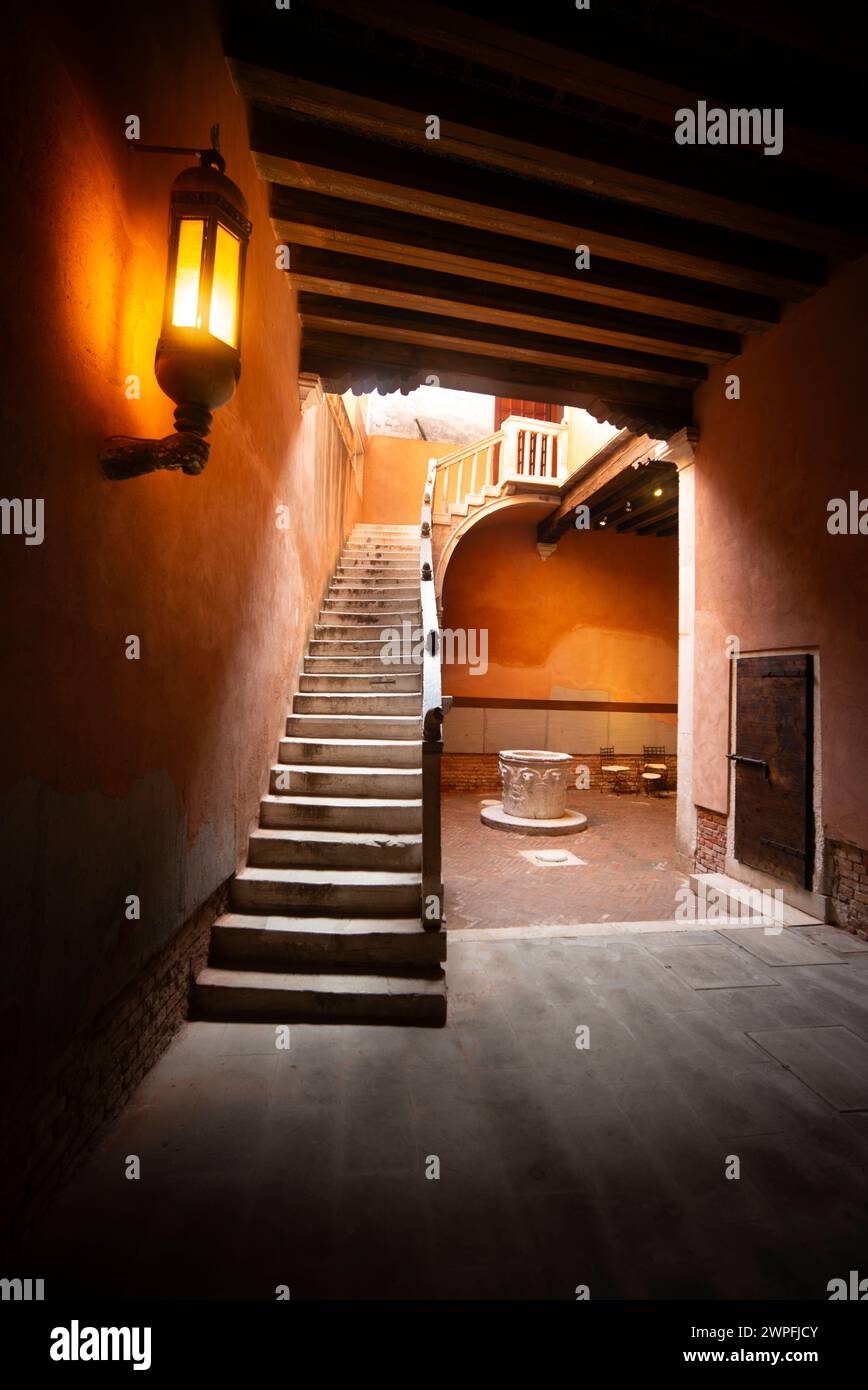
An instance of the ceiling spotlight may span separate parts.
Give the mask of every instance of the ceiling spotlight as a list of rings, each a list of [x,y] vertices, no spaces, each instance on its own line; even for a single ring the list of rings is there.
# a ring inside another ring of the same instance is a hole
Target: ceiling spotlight
[[[654,497],[658,497],[662,496],[663,490],[660,486],[659,488],[654,489],[653,494]]]

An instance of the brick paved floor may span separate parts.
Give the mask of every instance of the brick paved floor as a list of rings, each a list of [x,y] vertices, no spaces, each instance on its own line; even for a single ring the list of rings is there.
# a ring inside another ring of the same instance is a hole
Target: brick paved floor
[[[658,798],[571,791],[567,805],[587,815],[590,825],[580,835],[560,837],[525,836],[489,828],[480,822],[480,807],[494,798],[487,794],[446,792],[443,799],[443,857],[449,931],[471,928],[565,924],[577,922],[656,921],[674,917],[676,892],[687,880],[674,864],[675,797]],[[523,851],[562,849],[584,862],[579,865],[540,867],[525,858]]]

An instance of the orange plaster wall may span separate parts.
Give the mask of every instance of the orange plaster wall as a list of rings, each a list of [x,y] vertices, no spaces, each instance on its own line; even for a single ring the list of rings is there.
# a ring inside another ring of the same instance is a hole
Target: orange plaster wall
[[[365,454],[362,520],[367,523],[402,525],[418,524],[429,459],[450,453],[459,446],[451,442],[402,439],[396,436],[373,435],[368,438]]]
[[[195,4],[101,7],[99,25],[86,23],[84,6],[33,9],[6,50],[17,79],[0,93],[2,158],[15,190],[5,209],[7,251],[0,263],[5,322],[15,333],[3,374],[3,497],[45,499],[44,544],[26,547],[22,537],[0,536],[4,602],[3,762],[0,783],[7,926],[14,930],[3,976],[15,992],[2,1018],[12,1035],[29,1013],[27,991],[39,984],[42,1019],[51,1018],[54,1043],[116,991],[235,868],[264,785],[306,635],[344,536],[361,511],[349,466],[337,453],[318,464],[313,417],[301,422],[297,400],[298,318],[286,277],[276,269],[267,200],[248,151],[244,106],[232,90],[211,6]],[[152,371],[163,297],[169,186],[185,159],[129,153],[123,134],[128,113],[141,116],[143,142],[201,145],[217,120],[229,175],[244,188],[252,220],[239,391],[216,416],[210,461],[200,478],[165,472],[122,483],[106,482],[96,460],[107,434],[164,435],[172,429],[172,403],[160,393]],[[123,385],[131,373],[141,378],[141,400],[125,400]],[[141,921],[125,920],[125,899],[135,893],[141,899]],[[141,639],[141,660],[124,658],[129,634]],[[288,508],[289,529],[275,525],[279,506]]]
[[[827,503],[856,489],[863,498],[868,495],[862,424],[868,371],[868,258],[846,269],[813,298],[787,312],[781,325],[750,342],[742,356],[712,373],[695,398],[700,435],[696,459],[697,532],[694,793],[696,803],[723,812],[727,806],[728,665],[724,647],[727,635],[737,636],[742,652],[809,648],[819,653],[822,751],[822,812],[827,835],[868,846],[865,714],[868,703],[868,535],[829,535]],[[741,400],[726,401],[723,386],[730,372],[741,376]]]
[[[444,667],[444,691],[456,695],[497,698],[550,699],[554,690],[607,690],[615,701],[675,703],[677,699],[677,543],[675,538],[635,537],[597,532],[568,532],[545,563],[536,551],[536,523],[477,526],[458,544],[446,572],[443,596],[443,628],[488,628],[488,673],[473,676],[468,668]]]

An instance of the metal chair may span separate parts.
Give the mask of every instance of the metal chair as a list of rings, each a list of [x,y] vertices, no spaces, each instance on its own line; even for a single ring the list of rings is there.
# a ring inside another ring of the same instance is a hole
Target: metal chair
[[[619,764],[615,761],[614,746],[600,747],[601,771],[601,789],[606,790],[605,776],[610,776],[609,790],[613,795],[628,789],[627,782],[630,770],[628,766]]]
[[[658,795],[667,790],[668,770],[665,746],[643,745],[643,770],[640,776],[647,795]]]

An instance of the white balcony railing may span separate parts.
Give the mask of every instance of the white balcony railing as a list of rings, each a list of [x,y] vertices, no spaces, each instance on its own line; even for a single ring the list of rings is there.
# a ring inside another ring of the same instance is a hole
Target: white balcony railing
[[[463,446],[438,460],[432,510],[437,519],[448,515],[451,508],[463,506],[470,498],[484,498],[513,485],[527,485],[547,491],[556,491],[566,478],[567,424],[510,416],[504,421],[500,430],[468,446]]]

